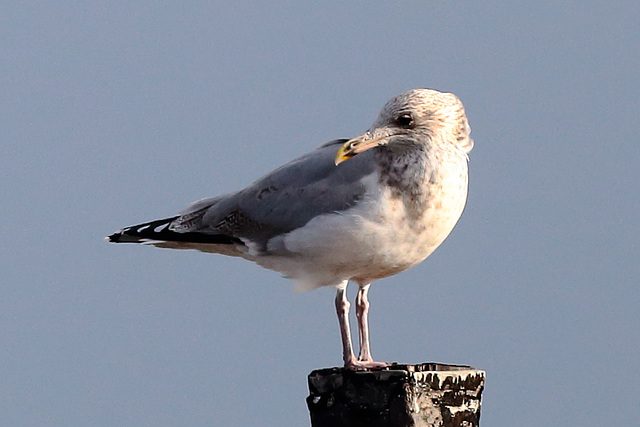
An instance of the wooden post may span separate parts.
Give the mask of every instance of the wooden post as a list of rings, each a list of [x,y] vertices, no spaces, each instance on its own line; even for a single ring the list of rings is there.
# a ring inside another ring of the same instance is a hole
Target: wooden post
[[[310,413],[312,427],[333,427],[344,426],[355,427],[402,426],[475,427],[479,426],[481,403],[481,394],[484,386],[485,372],[466,366],[445,365],[433,363],[406,365],[394,364],[386,368],[354,371],[341,368],[329,368],[312,371],[308,378],[310,394],[306,400]]]

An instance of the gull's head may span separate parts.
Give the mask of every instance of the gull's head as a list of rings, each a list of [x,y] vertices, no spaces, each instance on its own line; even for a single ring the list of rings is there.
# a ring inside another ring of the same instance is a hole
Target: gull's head
[[[336,165],[372,148],[384,145],[401,150],[421,144],[442,144],[450,148],[458,150],[466,155],[473,147],[473,142],[469,135],[470,130],[462,103],[455,95],[428,89],[413,89],[396,96],[386,103],[371,128],[361,135],[346,142],[338,151],[335,161]]]

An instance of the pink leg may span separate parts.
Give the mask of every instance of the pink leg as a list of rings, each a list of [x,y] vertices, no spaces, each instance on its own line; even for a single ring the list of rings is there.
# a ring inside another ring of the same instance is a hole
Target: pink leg
[[[358,322],[359,336],[359,342],[360,350],[358,360],[361,366],[370,367],[381,367],[388,366],[388,364],[384,362],[375,362],[371,356],[370,345],[369,330],[368,315],[370,304],[368,300],[368,291],[370,286],[369,282],[365,285],[359,284],[360,287],[356,299],[356,317]]]
[[[361,286],[357,297],[356,314],[358,320],[360,343],[360,355],[358,359],[355,358],[351,337],[349,319],[349,312],[350,304],[346,295],[346,291],[348,282],[344,280],[337,288],[335,300],[336,310],[339,322],[343,349],[343,359],[345,367],[351,369],[374,368],[388,366],[385,362],[374,362],[370,354],[369,344],[368,321],[367,316],[369,304],[367,298],[367,292],[370,285]]]
[[[354,355],[351,337],[349,321],[349,310],[350,304],[346,296],[346,292],[348,281],[345,281],[338,285],[335,300],[335,305],[339,323],[343,349],[343,360],[346,367],[353,367],[357,362]]]
[[[369,304],[367,296],[370,284],[360,286],[356,299],[356,316],[358,323],[360,353],[359,351],[358,361],[373,361],[371,355],[369,337],[368,312],[370,304]]]

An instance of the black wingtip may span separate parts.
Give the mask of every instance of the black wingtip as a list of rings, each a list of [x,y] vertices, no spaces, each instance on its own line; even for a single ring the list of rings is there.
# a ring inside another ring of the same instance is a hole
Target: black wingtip
[[[120,230],[113,234],[106,237],[105,236],[105,240],[110,243],[140,243],[143,241],[141,237],[136,235],[132,235],[127,233],[128,230],[124,230]]]
[[[178,217],[173,217],[135,225],[137,226],[126,227],[105,238],[109,243],[146,243],[169,242],[178,242],[198,244],[244,244],[239,238],[221,234],[213,234],[194,232],[179,233],[169,229],[170,223]]]
[[[111,243],[143,243],[154,240],[172,240],[171,238],[175,233],[167,229],[170,223],[178,217],[167,218],[123,228],[110,235],[104,239]]]
[[[110,243],[119,243],[121,238],[122,234],[121,232],[117,232],[113,234],[106,237],[105,238],[106,241]]]

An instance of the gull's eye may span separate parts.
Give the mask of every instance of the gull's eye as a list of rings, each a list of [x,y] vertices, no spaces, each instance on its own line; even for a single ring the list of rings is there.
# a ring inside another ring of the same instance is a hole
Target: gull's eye
[[[413,127],[414,123],[413,116],[409,113],[401,113],[396,119],[396,123],[401,127],[405,128],[409,128]]]

